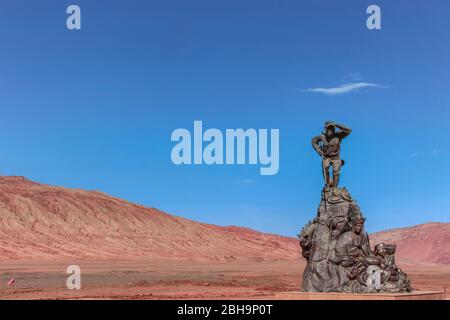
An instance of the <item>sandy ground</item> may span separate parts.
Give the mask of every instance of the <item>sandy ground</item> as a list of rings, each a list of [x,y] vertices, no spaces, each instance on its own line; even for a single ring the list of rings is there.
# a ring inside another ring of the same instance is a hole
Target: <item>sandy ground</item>
[[[125,261],[110,261],[95,262],[43,262],[25,261],[0,263],[0,299],[274,299],[274,292],[293,291],[299,289],[304,262],[300,261],[229,262],[218,263],[141,260]],[[402,264],[402,268],[407,272],[415,290],[440,290],[444,287],[450,287],[450,266],[440,265],[412,265]],[[71,264],[78,264],[81,269],[81,290],[69,290],[66,286],[66,267]],[[8,287],[7,282],[14,274],[16,282],[12,288]]]

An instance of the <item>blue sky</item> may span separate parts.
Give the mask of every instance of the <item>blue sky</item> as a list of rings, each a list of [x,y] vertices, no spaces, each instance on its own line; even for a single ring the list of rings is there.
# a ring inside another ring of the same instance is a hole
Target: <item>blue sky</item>
[[[367,220],[367,230],[373,231],[434,221],[449,221],[450,211],[450,91],[450,4],[446,1],[247,1],[243,0],[211,1],[24,1],[0,2],[0,108],[2,119],[0,130],[0,174],[21,175],[43,183],[101,191],[194,220],[223,225],[237,225],[293,236],[316,212],[322,185],[320,160],[310,145],[310,139],[322,130],[323,122],[330,119],[349,125],[354,131],[343,143],[342,156],[346,161],[340,181],[358,201]],[[259,166],[174,166],[170,160],[171,132],[177,128],[192,128],[194,120],[202,120],[205,128],[280,128],[280,172],[275,176],[259,176]],[[79,4],[82,11],[82,31],[68,31],[65,25],[67,5]],[[370,31],[365,27],[368,4],[378,4],[382,11],[382,30]]]

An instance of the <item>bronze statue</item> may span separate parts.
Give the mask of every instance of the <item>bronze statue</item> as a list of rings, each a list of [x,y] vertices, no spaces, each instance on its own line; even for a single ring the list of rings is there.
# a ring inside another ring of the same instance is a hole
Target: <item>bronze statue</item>
[[[344,162],[340,157],[340,149],[341,141],[351,133],[351,129],[343,125],[328,120],[325,124],[323,133],[321,135],[317,136],[312,139],[312,146],[322,158],[322,171],[326,187],[331,188],[337,188],[338,186],[341,168]],[[330,166],[333,170],[333,178],[330,180]],[[339,129],[337,132],[335,128]]]
[[[340,157],[340,144],[342,139],[350,134],[351,129],[330,121],[325,123],[325,132],[312,140],[314,149],[322,156],[322,164],[325,183],[316,217],[303,228],[299,235],[299,239],[303,257],[308,261],[303,274],[302,290],[309,292],[338,292],[361,293],[392,292],[411,292],[411,285],[406,275],[395,263],[394,255],[396,249],[395,245],[381,243],[376,245],[374,250],[371,250],[369,238],[364,229],[365,220],[358,205],[346,188],[338,188],[340,169],[343,163]],[[333,180],[329,179],[329,166],[333,166]]]

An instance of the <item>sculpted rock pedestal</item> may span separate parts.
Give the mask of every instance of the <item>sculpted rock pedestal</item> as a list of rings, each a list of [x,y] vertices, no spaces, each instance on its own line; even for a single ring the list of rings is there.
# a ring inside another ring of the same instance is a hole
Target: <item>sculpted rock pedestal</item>
[[[387,293],[410,292],[411,287],[406,275],[396,266],[394,255],[396,249],[395,245],[382,243],[378,244],[371,250],[368,236],[364,229],[364,218],[358,205],[345,188],[324,188],[316,217],[303,228],[299,235],[300,244],[303,257],[307,259],[307,264],[303,277],[302,291],[311,292],[332,292],[369,293],[382,292]]]

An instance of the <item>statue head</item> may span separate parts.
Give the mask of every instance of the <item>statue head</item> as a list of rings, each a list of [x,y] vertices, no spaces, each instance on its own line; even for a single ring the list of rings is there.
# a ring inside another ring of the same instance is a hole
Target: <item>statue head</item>
[[[392,255],[394,254],[396,250],[396,245],[394,244],[390,244],[380,243],[375,246],[374,251],[375,255],[378,256],[384,257],[388,255]]]
[[[356,219],[354,223],[353,229],[356,234],[361,234],[362,230],[363,231],[365,219],[361,217],[361,218]]]
[[[328,137],[333,136],[335,133],[335,127],[334,122],[330,121],[326,121],[324,127],[324,134]]]

